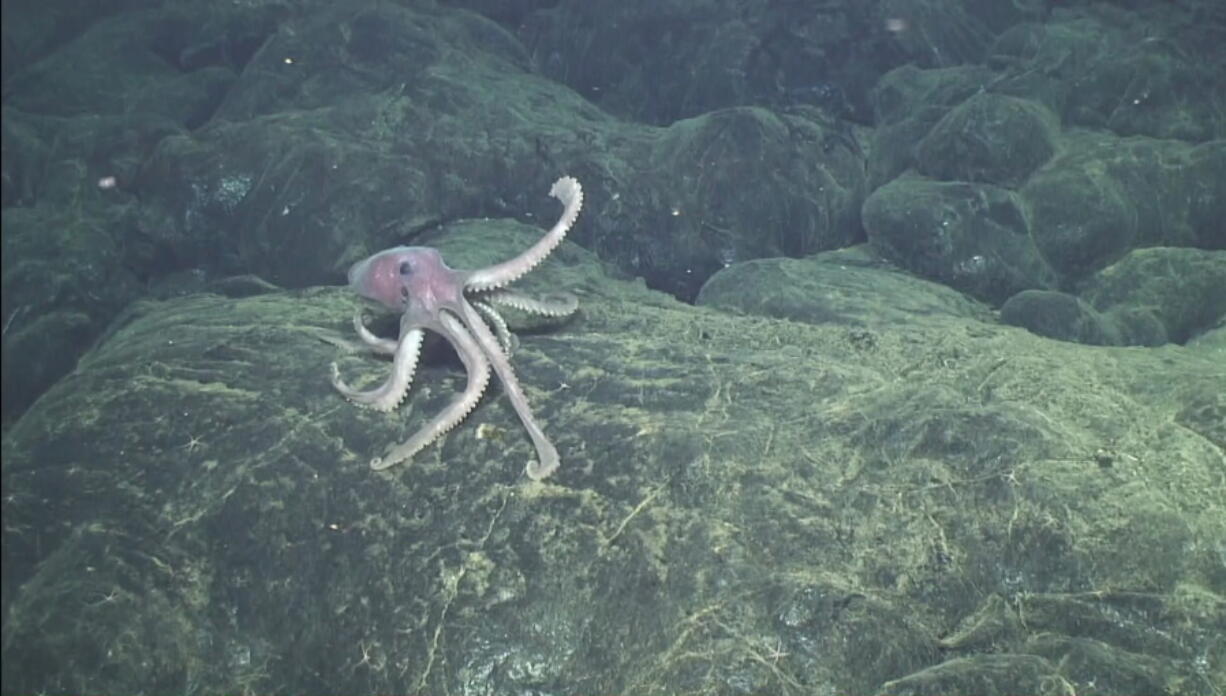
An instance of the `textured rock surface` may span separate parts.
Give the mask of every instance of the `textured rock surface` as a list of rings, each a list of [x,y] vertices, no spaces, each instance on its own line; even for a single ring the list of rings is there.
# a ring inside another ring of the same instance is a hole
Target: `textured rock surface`
[[[351,301],[339,288],[233,298],[206,295],[142,304],[12,428],[4,443],[5,665],[5,690],[226,693],[403,692],[778,693],[1014,693],[1019,683],[1140,692],[1178,681],[1184,693],[1211,694],[1221,678],[1226,484],[1220,425],[1222,362],[1207,348],[1111,349],[1055,342],[991,323],[979,309],[940,294],[921,302],[915,282],[893,284],[895,272],[860,266],[849,278],[882,272],[878,297],[858,287],[859,309],[793,311],[791,321],[694,308],[603,274],[590,255],[568,244],[528,280],[581,293],[582,314],[567,326],[524,333],[514,362],[536,410],[563,455],[563,467],[549,483],[528,483],[520,473],[533,451],[503,397],[492,393],[465,424],[408,466],[375,474],[365,464],[372,450],[409,432],[460,388],[462,373],[443,349],[427,360],[403,415],[352,410],[329,388],[326,365],[339,356],[348,374],[383,374],[374,357],[345,351]],[[434,242],[459,265],[482,265],[535,237],[536,229],[487,223],[463,225]],[[744,292],[783,297],[793,286],[760,282]]]

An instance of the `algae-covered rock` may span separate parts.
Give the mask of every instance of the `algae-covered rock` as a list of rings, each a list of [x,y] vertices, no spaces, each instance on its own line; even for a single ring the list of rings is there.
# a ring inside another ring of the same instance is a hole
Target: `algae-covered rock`
[[[405,465],[373,473],[369,456],[404,438],[463,387],[464,374],[445,344],[429,345],[404,409],[392,415],[356,409],[330,388],[327,365],[336,359],[357,380],[381,380],[387,364],[355,348],[349,323],[355,300],[339,289],[188,296],[140,304],[6,434],[4,442],[4,690],[128,693],[683,693],[941,692],[1015,693],[1019,685],[1086,685],[1129,651],[1148,655],[1129,684],[1181,683],[1183,693],[1210,694],[1223,657],[1213,649],[1226,585],[1218,543],[1225,532],[1222,445],[1193,429],[1215,408],[1203,390],[1223,379],[1219,361],[1191,348],[1114,349],[1055,342],[994,323],[981,311],[934,297],[884,321],[856,321],[851,302],[782,319],[691,307],[602,273],[588,253],[566,245],[528,281],[581,294],[581,312],[573,321],[524,332],[512,360],[537,416],[562,455],[560,471],[543,483],[523,478],[533,447],[497,388],[461,425]],[[534,238],[534,229],[502,223],[460,225],[434,242],[467,266]],[[866,312],[916,288],[884,276]],[[844,279],[867,291],[867,273],[897,274],[865,265]],[[379,333],[396,331],[389,316],[371,323]]]

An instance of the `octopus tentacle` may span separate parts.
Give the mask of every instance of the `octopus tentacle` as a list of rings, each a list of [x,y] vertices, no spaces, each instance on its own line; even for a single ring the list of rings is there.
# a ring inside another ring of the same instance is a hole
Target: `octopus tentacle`
[[[538,298],[531,297],[514,291],[500,289],[482,296],[491,303],[512,307],[519,310],[535,314],[553,317],[561,317],[570,315],[578,309],[578,298],[572,294],[563,292],[554,293]]]
[[[424,331],[418,327],[405,332],[394,352],[394,359],[391,373],[386,381],[378,387],[370,390],[359,390],[349,386],[341,379],[338,366],[335,362],[331,364],[332,383],[335,388],[352,402],[384,412],[393,411],[405,397],[411,384],[417,364],[424,335]]]
[[[583,201],[583,191],[578,181],[572,177],[566,176],[558,179],[551,188],[550,195],[562,202],[564,209],[559,219],[551,229],[529,249],[510,260],[471,272],[467,278],[466,289],[472,291],[492,290],[512,282],[530,271],[548,256],[561,242],[578,217]]]
[[[441,412],[403,443],[390,448],[384,456],[371,459],[371,469],[382,470],[408,459],[462,421],[475,407],[484,391],[490,376],[490,365],[481,347],[475,342],[461,321],[447,311],[443,311],[439,313],[440,332],[451,342],[467,369],[468,381],[464,392],[456,398]]]
[[[504,352],[507,356],[512,355],[518,344],[516,337],[511,332],[505,320],[494,308],[484,301],[473,299],[471,303],[493,327]]]
[[[507,357],[501,350],[497,340],[474,309],[467,305],[462,307],[464,322],[472,331],[478,345],[499,377],[516,413],[529,433],[537,452],[538,457],[537,461],[529,463],[526,472],[531,479],[538,480],[545,478],[558,468],[560,461],[557,451],[535,420],[525,395]]]
[[[397,349],[397,340],[381,338],[370,332],[365,325],[362,312],[360,310],[354,313],[353,323],[355,330],[364,343],[378,353],[388,355],[394,355]]]

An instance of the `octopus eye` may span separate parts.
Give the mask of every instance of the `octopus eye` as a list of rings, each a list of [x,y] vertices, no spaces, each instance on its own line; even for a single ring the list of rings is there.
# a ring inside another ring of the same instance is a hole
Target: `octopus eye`
[[[403,276],[408,276],[411,272],[411,267],[409,261],[402,261],[399,266],[399,274]]]

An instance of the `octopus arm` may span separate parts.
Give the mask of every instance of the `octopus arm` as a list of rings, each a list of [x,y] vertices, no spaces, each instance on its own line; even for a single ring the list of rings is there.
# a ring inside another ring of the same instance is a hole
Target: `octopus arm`
[[[423,329],[411,329],[403,334],[395,350],[392,370],[387,380],[379,387],[369,390],[358,390],[345,383],[340,376],[338,367],[335,362],[331,364],[332,381],[333,387],[352,402],[385,412],[393,411],[406,396],[416,369],[424,336]]]
[[[450,341],[466,367],[468,378],[465,390],[442,411],[403,443],[391,447],[384,456],[374,458],[371,462],[371,469],[382,470],[409,459],[436,439],[460,423],[476,406],[488,383],[490,375],[489,363],[478,346],[461,321],[447,311],[442,311],[438,316],[440,332]]]
[[[536,298],[505,289],[500,289],[489,294],[483,298],[492,303],[511,307],[529,313],[552,317],[563,317],[574,313],[578,307],[578,299],[574,294],[564,292],[552,293],[540,298]]]
[[[368,330],[365,325],[362,311],[357,311],[354,316],[353,323],[356,332],[365,344],[377,353],[388,355],[394,355],[398,349],[399,343],[395,340],[378,337]]]
[[[482,321],[476,311],[470,307],[463,307],[464,322],[470,327],[483,354],[498,375],[518,417],[529,433],[537,453],[537,460],[528,464],[526,472],[529,477],[538,481],[548,476],[558,468],[560,460],[556,449],[536,422],[531,410],[526,396],[506,356],[493,333]]]
[[[510,283],[532,270],[542,261],[559,245],[575,222],[582,207],[583,199],[582,187],[576,179],[567,176],[559,179],[554,183],[549,193],[564,205],[563,213],[553,227],[531,247],[517,257],[498,264],[470,272],[466,284],[466,289],[476,291],[492,290]]]
[[[516,337],[511,332],[505,320],[494,308],[484,301],[475,300],[471,303],[487,321],[493,326],[504,353],[508,356],[512,355],[518,344]]]

